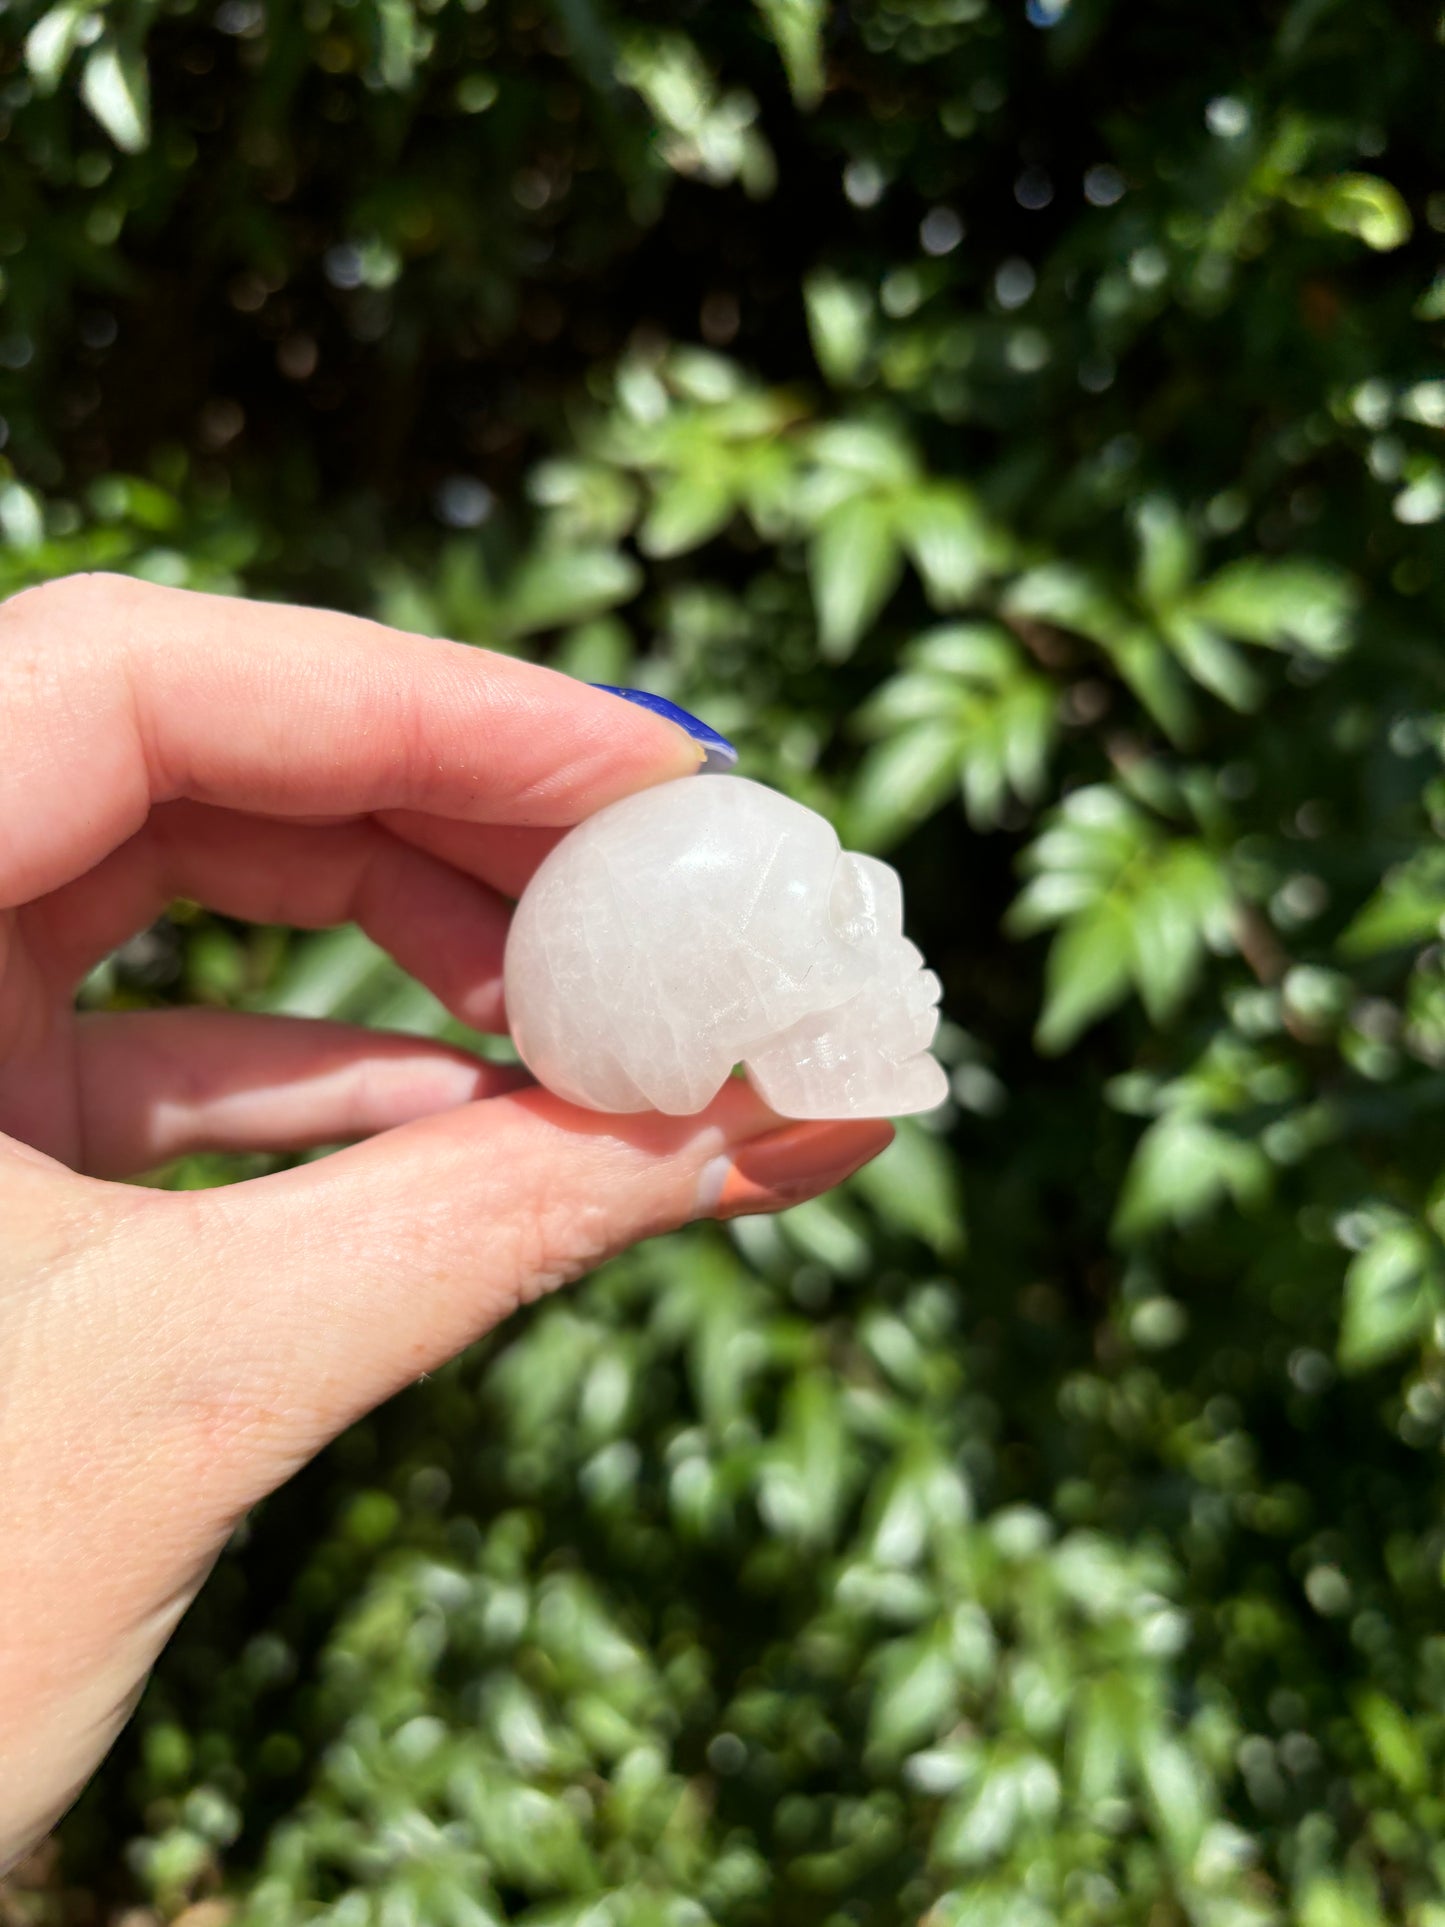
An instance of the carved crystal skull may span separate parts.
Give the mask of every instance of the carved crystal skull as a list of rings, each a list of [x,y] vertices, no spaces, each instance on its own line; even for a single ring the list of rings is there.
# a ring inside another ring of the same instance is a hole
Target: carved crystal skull
[[[932,1108],[947,1094],[945,1073],[928,1051],[937,1025],[938,980],[902,933],[902,892],[895,870],[873,857],[846,852],[826,819],[776,791],[737,776],[704,774],[657,786],[608,806],[571,831],[539,867],[516,908],[505,957],[505,995],[512,1035],[523,1060],[546,1088],[571,1101],[599,1111],[692,1114],[704,1108],[739,1063],[766,1103],[784,1116],[815,1119],[897,1115]]]

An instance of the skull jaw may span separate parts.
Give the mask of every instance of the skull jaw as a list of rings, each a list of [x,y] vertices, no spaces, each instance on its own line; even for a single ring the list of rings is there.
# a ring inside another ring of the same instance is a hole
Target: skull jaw
[[[937,1026],[938,981],[930,971],[912,969],[887,985],[873,984],[841,1006],[814,1012],[747,1051],[742,1064],[749,1083],[778,1115],[803,1120],[902,1116],[936,1108],[949,1093],[947,1075],[928,1049]],[[673,1115],[693,1115],[705,1108],[728,1078],[731,1062],[690,1060],[684,1089],[675,1078],[631,1074],[605,1050],[590,1061],[584,1086],[567,1076],[561,1065],[541,1065],[542,1081],[559,1095],[586,1108],[622,1113],[656,1110]]]
[[[747,1079],[770,1108],[781,1116],[802,1120],[838,1120],[879,1117],[894,1118],[932,1110],[942,1103],[949,1091],[947,1075],[936,1059],[926,1051],[900,1063],[860,1054],[846,1070],[835,1064],[821,1067],[784,1061],[769,1054],[746,1064]]]
[[[890,983],[872,986],[840,1007],[810,1015],[747,1055],[744,1066],[749,1081],[775,1112],[801,1120],[905,1115],[935,1108],[948,1094],[947,1074],[928,1050],[937,1026],[938,979],[930,972],[914,968]]]

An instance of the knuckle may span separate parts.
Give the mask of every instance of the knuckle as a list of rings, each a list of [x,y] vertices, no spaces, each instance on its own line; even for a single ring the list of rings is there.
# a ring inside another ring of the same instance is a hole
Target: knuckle
[[[0,603],[0,657],[12,670],[17,663],[39,669],[61,652],[81,652],[124,632],[125,618],[145,593],[146,586],[130,578],[106,572],[90,572],[58,577],[22,590]]]
[[[537,1202],[514,1225],[509,1271],[509,1297],[514,1309],[524,1307],[588,1272],[627,1241],[618,1235],[612,1214],[604,1205],[571,1197]]]

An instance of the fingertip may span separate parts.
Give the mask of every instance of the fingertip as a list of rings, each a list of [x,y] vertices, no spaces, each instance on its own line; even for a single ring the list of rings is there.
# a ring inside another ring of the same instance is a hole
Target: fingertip
[[[671,723],[682,730],[691,744],[697,748],[701,767],[707,771],[722,772],[730,770],[738,763],[738,751],[730,741],[708,723],[669,699],[642,689],[593,682],[590,687],[621,699]]]
[[[710,1160],[700,1175],[698,1205],[701,1213],[722,1218],[783,1209],[818,1195],[840,1183],[888,1147],[895,1135],[891,1122],[878,1119],[796,1122],[734,1146],[728,1153]]]

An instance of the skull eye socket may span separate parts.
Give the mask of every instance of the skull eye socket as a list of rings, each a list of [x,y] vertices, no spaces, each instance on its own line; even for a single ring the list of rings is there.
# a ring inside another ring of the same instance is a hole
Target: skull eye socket
[[[863,865],[850,853],[845,851],[841,855],[835,870],[830,890],[828,912],[832,929],[844,941],[853,945],[876,935],[878,930],[877,892]]]

